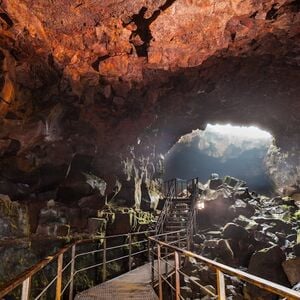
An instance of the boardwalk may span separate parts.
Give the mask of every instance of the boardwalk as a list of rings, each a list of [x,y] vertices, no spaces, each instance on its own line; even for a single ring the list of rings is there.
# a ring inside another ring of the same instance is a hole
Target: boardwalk
[[[75,298],[75,300],[111,300],[109,299],[118,300],[124,300],[128,299],[141,300],[157,300],[158,298],[151,286],[151,268],[150,264],[146,264],[132,271],[94,287],[79,294]]]

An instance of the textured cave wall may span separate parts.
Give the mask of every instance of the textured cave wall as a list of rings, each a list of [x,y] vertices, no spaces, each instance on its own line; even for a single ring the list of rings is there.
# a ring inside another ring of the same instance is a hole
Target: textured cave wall
[[[135,205],[139,208],[144,184],[150,185],[151,179],[159,176],[160,154],[165,152],[184,134],[194,129],[204,127],[207,122],[230,122],[238,124],[255,124],[270,131],[276,138],[276,142],[284,151],[298,153],[300,76],[299,71],[300,21],[298,0],[232,1],[163,0],[113,1],[60,1],[2,0],[0,13],[1,29],[0,35],[1,59],[0,137],[1,193],[10,194],[13,199],[34,199],[42,193],[76,185],[82,179],[67,172],[76,158],[88,157],[88,161],[77,173],[88,171],[108,181],[108,193],[117,193],[113,189],[117,178],[124,185],[118,190],[120,197],[135,197]],[[82,184],[79,195],[85,195],[90,188]]]

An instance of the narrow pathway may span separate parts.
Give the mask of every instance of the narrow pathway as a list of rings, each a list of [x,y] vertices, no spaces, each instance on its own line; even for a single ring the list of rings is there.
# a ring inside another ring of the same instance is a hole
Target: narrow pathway
[[[75,298],[75,300],[117,300],[133,299],[136,300],[159,300],[153,289],[151,285],[151,266],[149,263],[144,265],[113,279],[94,287],[79,294]]]

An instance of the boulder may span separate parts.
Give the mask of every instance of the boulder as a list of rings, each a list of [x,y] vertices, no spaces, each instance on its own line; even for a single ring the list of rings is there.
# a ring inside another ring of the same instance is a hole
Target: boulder
[[[296,243],[298,244],[294,245],[293,250],[294,254],[298,257],[300,257],[300,243]]]
[[[235,264],[234,253],[228,241],[223,239],[222,239],[218,241],[217,246],[217,257],[221,259],[226,265],[233,265]]]
[[[239,199],[243,200],[248,199],[252,199],[252,196],[251,196],[247,187],[241,187],[236,190],[235,190],[233,194],[234,198],[235,199]]]
[[[251,231],[257,230],[260,226],[258,223],[253,220],[246,217],[242,215],[241,215],[234,219],[234,223],[235,223],[245,228],[246,230]]]
[[[234,204],[229,207],[229,211],[230,211],[232,215],[236,216],[243,215],[247,217],[249,217],[253,216],[255,212],[255,208],[244,201],[239,199],[237,199]]]
[[[217,179],[211,179],[209,182],[209,188],[213,190],[217,190],[223,183],[223,180],[219,178],[215,178]]]
[[[227,176],[224,179],[224,184],[228,185],[229,187],[236,188],[243,187],[245,186],[245,182],[233,177]]]
[[[258,223],[261,224],[267,224],[273,228],[272,231],[273,232],[280,232],[291,233],[292,229],[292,224],[283,220],[276,218],[270,218],[264,217],[258,216],[260,217],[254,217],[253,220]]]
[[[105,234],[106,226],[107,224],[106,219],[102,218],[89,218],[88,221],[88,230],[89,234],[96,235],[98,235]]]
[[[282,264],[282,266],[288,278],[291,285],[293,286],[300,282],[300,257],[297,257],[297,258],[285,260]]]
[[[231,239],[238,240],[243,239],[243,240],[248,238],[249,234],[247,230],[243,227],[234,223],[228,223],[224,226],[223,231],[223,238],[227,239]]]
[[[229,193],[224,189],[220,189],[216,191],[211,191],[211,193],[202,196],[205,201],[205,207],[197,212],[197,221],[198,225],[206,227],[209,225],[218,224],[223,224],[229,221],[230,217],[228,213],[228,207],[232,204],[232,200]]]
[[[65,224],[61,224],[57,226],[56,232],[56,236],[61,237],[65,237],[69,236],[70,232],[70,226]]]
[[[249,273],[253,274],[259,277],[261,277],[273,282],[286,286],[290,286],[288,279],[283,269],[282,264],[286,258],[284,253],[282,249],[278,246],[272,246],[272,247],[260,250],[253,254],[250,260],[248,269]],[[249,284],[247,284],[245,289],[245,293],[251,298],[248,299],[273,299],[273,295],[259,288]]]

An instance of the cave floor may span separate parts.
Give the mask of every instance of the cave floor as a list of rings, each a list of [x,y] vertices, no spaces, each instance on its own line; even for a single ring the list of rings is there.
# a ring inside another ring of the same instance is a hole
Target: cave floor
[[[75,298],[75,300],[94,300],[111,299],[115,300],[120,299],[153,300],[157,300],[158,298],[151,285],[151,266],[149,263],[144,265],[113,279],[94,287],[79,294]],[[155,262],[155,269],[157,266],[157,262]]]

